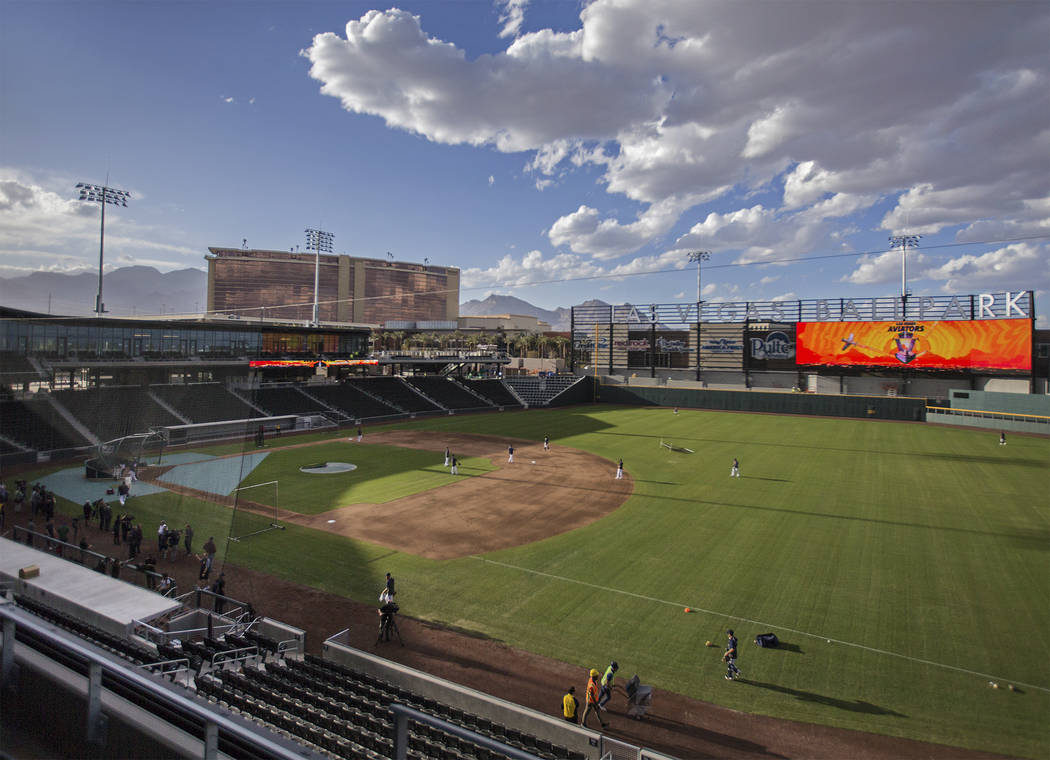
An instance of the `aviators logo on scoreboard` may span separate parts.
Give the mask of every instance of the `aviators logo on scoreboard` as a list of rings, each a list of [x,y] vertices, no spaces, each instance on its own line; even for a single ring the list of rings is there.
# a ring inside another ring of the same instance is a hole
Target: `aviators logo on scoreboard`
[[[803,365],[862,366],[897,367],[906,366],[927,369],[1002,369],[1027,371],[1031,369],[1032,325],[1029,319],[958,321],[838,322],[800,322],[797,326],[797,363]]]

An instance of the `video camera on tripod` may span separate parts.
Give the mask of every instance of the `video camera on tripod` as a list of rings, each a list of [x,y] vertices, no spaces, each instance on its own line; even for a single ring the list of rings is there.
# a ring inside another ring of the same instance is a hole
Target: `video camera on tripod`
[[[380,617],[379,632],[376,642],[385,641],[391,641],[392,634],[396,634],[398,639],[402,646],[404,646],[397,624],[395,617],[399,610],[399,605],[391,599],[382,605],[378,611]]]

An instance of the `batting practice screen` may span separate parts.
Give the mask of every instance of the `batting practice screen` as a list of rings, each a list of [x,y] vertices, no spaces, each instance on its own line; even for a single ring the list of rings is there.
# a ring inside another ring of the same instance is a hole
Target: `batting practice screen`
[[[796,332],[796,358],[799,365],[895,367],[907,366],[919,369],[991,369],[1031,371],[1032,323],[1028,318],[974,321],[798,322]]]

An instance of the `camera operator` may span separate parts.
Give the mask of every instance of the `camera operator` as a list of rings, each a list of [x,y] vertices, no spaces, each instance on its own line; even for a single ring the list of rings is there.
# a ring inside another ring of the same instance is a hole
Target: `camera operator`
[[[378,610],[380,620],[379,639],[387,641],[391,641],[391,633],[392,629],[396,629],[396,624],[394,617],[399,611],[399,607],[393,598],[393,594],[390,594]]]

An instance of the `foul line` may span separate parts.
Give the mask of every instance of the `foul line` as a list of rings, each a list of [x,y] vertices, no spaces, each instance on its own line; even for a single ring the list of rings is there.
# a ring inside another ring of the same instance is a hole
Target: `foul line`
[[[1040,691],[1050,693],[1050,688],[1043,687],[994,675],[867,646],[766,622],[707,609],[680,602],[674,602],[545,572],[501,562],[471,554],[473,559],[505,568],[625,596],[679,608],[684,608],[743,622],[789,632],[859,649],[870,652],[890,656],[917,663],[990,679],[1008,682]]]

